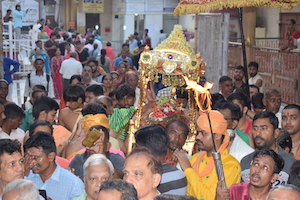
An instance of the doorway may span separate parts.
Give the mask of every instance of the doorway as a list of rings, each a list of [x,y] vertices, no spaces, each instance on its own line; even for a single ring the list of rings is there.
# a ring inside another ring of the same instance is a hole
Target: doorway
[[[89,28],[91,28],[93,30],[99,30],[100,35],[101,35],[101,31],[100,18],[100,14],[92,13],[86,13],[86,29]]]

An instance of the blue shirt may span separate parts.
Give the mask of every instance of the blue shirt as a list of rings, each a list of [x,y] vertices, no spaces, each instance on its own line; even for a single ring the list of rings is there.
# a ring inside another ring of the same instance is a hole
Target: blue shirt
[[[120,57],[119,57],[115,59],[114,66],[117,67],[119,63],[120,62],[124,60],[125,59],[123,59]],[[132,59],[128,57],[126,57],[126,60],[128,60],[130,64],[131,68],[133,66]]]
[[[14,29],[15,28],[19,27],[22,28],[22,18],[24,15],[22,11],[15,10],[13,14],[14,25]]]
[[[33,181],[38,189],[45,190],[48,197],[49,197],[53,200],[71,200],[84,194],[85,194],[84,185],[82,181],[77,177],[73,174],[65,169],[62,168],[57,164],[56,168],[51,177],[43,183],[41,179],[39,174],[34,174],[31,170],[27,178],[26,179]]]
[[[10,72],[14,73],[17,72],[19,69],[20,63],[7,57],[4,57],[4,78],[8,83],[8,84],[12,83],[12,78],[11,74],[8,73]],[[13,69],[11,70],[10,71],[11,65],[13,65]]]

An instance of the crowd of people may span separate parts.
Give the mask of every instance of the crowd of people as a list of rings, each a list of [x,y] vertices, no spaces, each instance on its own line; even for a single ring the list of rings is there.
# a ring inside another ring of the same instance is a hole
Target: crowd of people
[[[185,111],[190,109],[188,92],[183,88],[177,88],[174,96],[171,88],[163,86],[161,78],[156,82],[150,82],[148,88],[139,88],[139,56],[145,50],[143,43],[138,46],[138,33],[133,34],[128,42],[122,45],[122,50],[116,58],[109,56],[114,54],[109,42],[102,50],[98,33],[88,30],[84,41],[75,39],[67,33],[61,33],[64,42],[56,43],[59,32],[51,31],[49,40],[43,45],[38,39],[32,55],[34,70],[26,76],[24,104],[20,107],[8,99],[10,81],[0,79],[0,195],[3,200],[19,199],[34,200],[43,199],[62,200],[104,200],[109,199],[132,200],[200,199],[211,200],[277,200],[282,199],[291,200],[300,199],[300,105],[290,104],[282,108],[281,95],[278,90],[264,87],[264,79],[258,74],[259,64],[251,61],[247,67],[250,73],[249,86],[244,82],[245,70],[243,66],[236,66],[233,77],[223,76],[219,79],[219,93],[212,94],[212,110],[207,114],[199,114],[195,121],[196,131],[193,155],[189,155],[184,149],[185,142],[192,134],[190,122],[173,118],[163,124],[153,123],[139,128],[130,139],[130,120],[135,118],[141,92],[145,92],[147,98],[145,108],[151,109],[155,100],[166,97],[173,98]],[[216,151],[220,152],[224,178],[219,180],[212,154]],[[19,65],[7,58],[15,68],[6,72],[10,75],[16,71]],[[144,40],[151,45],[151,39],[146,28]],[[206,79],[202,76],[199,84],[204,86]],[[130,146],[133,138],[135,146]]]

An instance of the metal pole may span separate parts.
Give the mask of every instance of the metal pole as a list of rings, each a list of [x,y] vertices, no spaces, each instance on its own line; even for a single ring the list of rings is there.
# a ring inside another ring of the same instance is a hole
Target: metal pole
[[[0,31],[1,35],[0,40],[0,78],[3,79],[4,75],[4,68],[3,53],[3,35],[2,37],[3,33],[2,35],[3,31],[3,27],[2,12],[2,0],[0,3]]]
[[[249,100],[250,98],[250,93],[249,89],[248,74],[247,63],[246,52],[245,41],[244,34],[243,23],[242,8],[238,8],[239,14],[239,22],[241,34],[242,51],[243,60],[244,70],[245,77],[246,81],[246,93],[248,97]]]
[[[219,181],[222,180],[221,184],[221,188],[225,189],[226,188],[226,184],[225,179],[223,168],[221,160],[221,156],[219,151],[217,151],[213,133],[211,123],[209,112],[207,112],[208,121],[209,121],[210,130],[212,138],[213,145],[214,147],[214,152],[213,150],[212,154],[214,161],[218,178]]]

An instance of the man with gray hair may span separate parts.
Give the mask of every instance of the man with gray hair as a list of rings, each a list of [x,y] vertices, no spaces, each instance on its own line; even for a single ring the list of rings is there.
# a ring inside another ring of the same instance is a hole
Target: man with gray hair
[[[5,187],[2,200],[39,200],[39,192],[37,188],[33,182],[29,180],[23,179],[17,179],[19,180],[15,180],[6,185],[6,187]]]
[[[270,190],[270,191],[266,199],[267,200],[295,200],[300,199],[300,189],[295,186],[290,184],[285,184],[287,185],[281,185],[277,186]]]
[[[93,154],[86,160],[83,166],[84,180],[86,194],[83,195],[74,199],[75,200],[83,200],[88,199],[97,200],[98,194],[101,186],[103,182],[108,180],[112,180],[114,171],[114,168],[110,160],[107,159],[104,155],[100,154]]]
[[[74,75],[81,75],[82,71],[82,64],[78,61],[76,59],[77,53],[75,52],[71,52],[70,54],[70,58],[65,60],[62,62],[60,71],[59,71],[61,75],[61,79],[63,80],[63,88],[65,91],[65,89],[70,83],[70,78]]]

